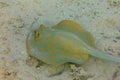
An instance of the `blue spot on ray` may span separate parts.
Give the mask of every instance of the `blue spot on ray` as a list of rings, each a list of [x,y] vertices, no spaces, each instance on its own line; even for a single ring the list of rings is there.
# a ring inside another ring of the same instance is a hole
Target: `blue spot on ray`
[[[34,44],[34,46],[40,46],[38,44]]]
[[[51,32],[51,34],[55,34],[57,32]]]
[[[41,55],[43,53],[39,51],[38,50],[38,54]]]
[[[84,34],[79,34],[79,36],[83,37],[84,36],[86,35]]]
[[[56,61],[56,58],[54,58],[54,61]]]
[[[44,48],[44,44],[42,44],[42,48]]]
[[[45,57],[49,60],[51,60],[51,57],[49,55],[45,55]]]
[[[56,42],[56,46],[58,46],[59,45],[57,41]]]
[[[49,58],[49,56],[47,55],[44,56],[47,58]]]
[[[55,63],[56,62],[59,62],[60,60],[56,58],[54,58]]]
[[[86,38],[82,38],[82,40],[86,40]]]
[[[46,50],[47,53],[50,51]]]
[[[42,32],[42,36],[45,36],[45,34],[46,33]]]
[[[36,49],[32,51],[35,53],[38,52]]]
[[[52,39],[51,38],[47,38],[48,41]]]
[[[59,52],[56,52],[56,54],[59,54]]]
[[[47,42],[46,38],[45,40],[44,38],[44,42]]]
[[[85,62],[80,58],[78,58],[73,61],[80,63],[81,63]]]
[[[58,54],[61,56],[64,54],[60,53]]]
[[[68,57],[72,57],[73,55],[69,53],[68,52]]]
[[[48,48],[48,46],[45,47]]]

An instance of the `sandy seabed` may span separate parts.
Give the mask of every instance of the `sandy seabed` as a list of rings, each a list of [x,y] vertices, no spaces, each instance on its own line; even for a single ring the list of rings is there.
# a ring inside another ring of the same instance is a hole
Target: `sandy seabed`
[[[46,64],[39,66],[37,66],[37,61],[32,61],[28,64],[27,60],[28,56],[26,52],[25,41],[27,36],[29,32],[39,26],[41,23],[46,25],[47,26],[52,26],[56,24],[62,20],[67,19],[73,20],[77,22],[83,26],[87,31],[91,32],[95,39],[96,43],[96,47],[100,50],[104,51],[109,52],[115,55],[120,55],[120,0],[0,0],[0,80],[120,80],[120,65],[119,63],[111,62],[106,60],[102,60],[97,58],[91,57],[91,59],[83,65],[81,66],[76,66],[72,65],[71,68],[70,68],[65,71],[60,75],[58,75],[51,77],[46,76],[47,65]]]

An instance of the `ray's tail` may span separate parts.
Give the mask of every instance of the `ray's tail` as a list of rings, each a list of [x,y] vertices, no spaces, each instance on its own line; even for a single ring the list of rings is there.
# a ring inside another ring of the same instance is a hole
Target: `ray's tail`
[[[110,54],[110,53],[98,50],[91,47],[90,48],[89,46],[90,50],[89,54],[94,56],[100,58],[108,60],[115,62],[116,62],[120,63],[120,57]]]

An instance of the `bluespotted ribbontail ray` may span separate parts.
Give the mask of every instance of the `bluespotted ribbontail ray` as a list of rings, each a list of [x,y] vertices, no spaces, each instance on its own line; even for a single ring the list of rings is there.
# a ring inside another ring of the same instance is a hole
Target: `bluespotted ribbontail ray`
[[[73,21],[69,20],[64,20],[59,23],[51,28],[46,27],[43,25],[40,26],[40,27],[29,34],[26,40],[27,51],[29,55],[34,57],[48,64],[52,65],[56,67],[68,62],[76,63],[77,64],[81,64],[87,61],[90,55],[100,58],[105,59],[116,62],[120,62],[120,58],[116,56],[110,55],[110,54],[106,52],[100,51],[95,48],[94,47],[95,42],[94,39],[91,34],[82,27],[77,23]]]

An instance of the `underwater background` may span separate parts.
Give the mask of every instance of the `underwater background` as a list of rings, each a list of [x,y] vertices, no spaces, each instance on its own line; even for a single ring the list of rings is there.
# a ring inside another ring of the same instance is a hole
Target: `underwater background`
[[[69,20],[73,20],[80,24],[83,27],[92,34],[95,40],[95,47],[100,50],[103,51],[109,52],[120,57],[120,0],[0,0],[0,80],[120,80],[120,63],[111,62],[106,60],[99,59],[94,57],[92,57],[83,65],[77,65],[71,64],[70,67],[66,66],[66,69],[62,74],[51,77],[47,77],[47,71],[49,68],[47,64],[40,63],[43,65],[39,64],[37,60],[30,60],[28,59],[28,55],[26,51],[26,38],[29,32],[30,32],[36,28],[39,27],[40,24],[44,24],[46,26],[51,27],[56,24],[62,20],[68,19]]]

